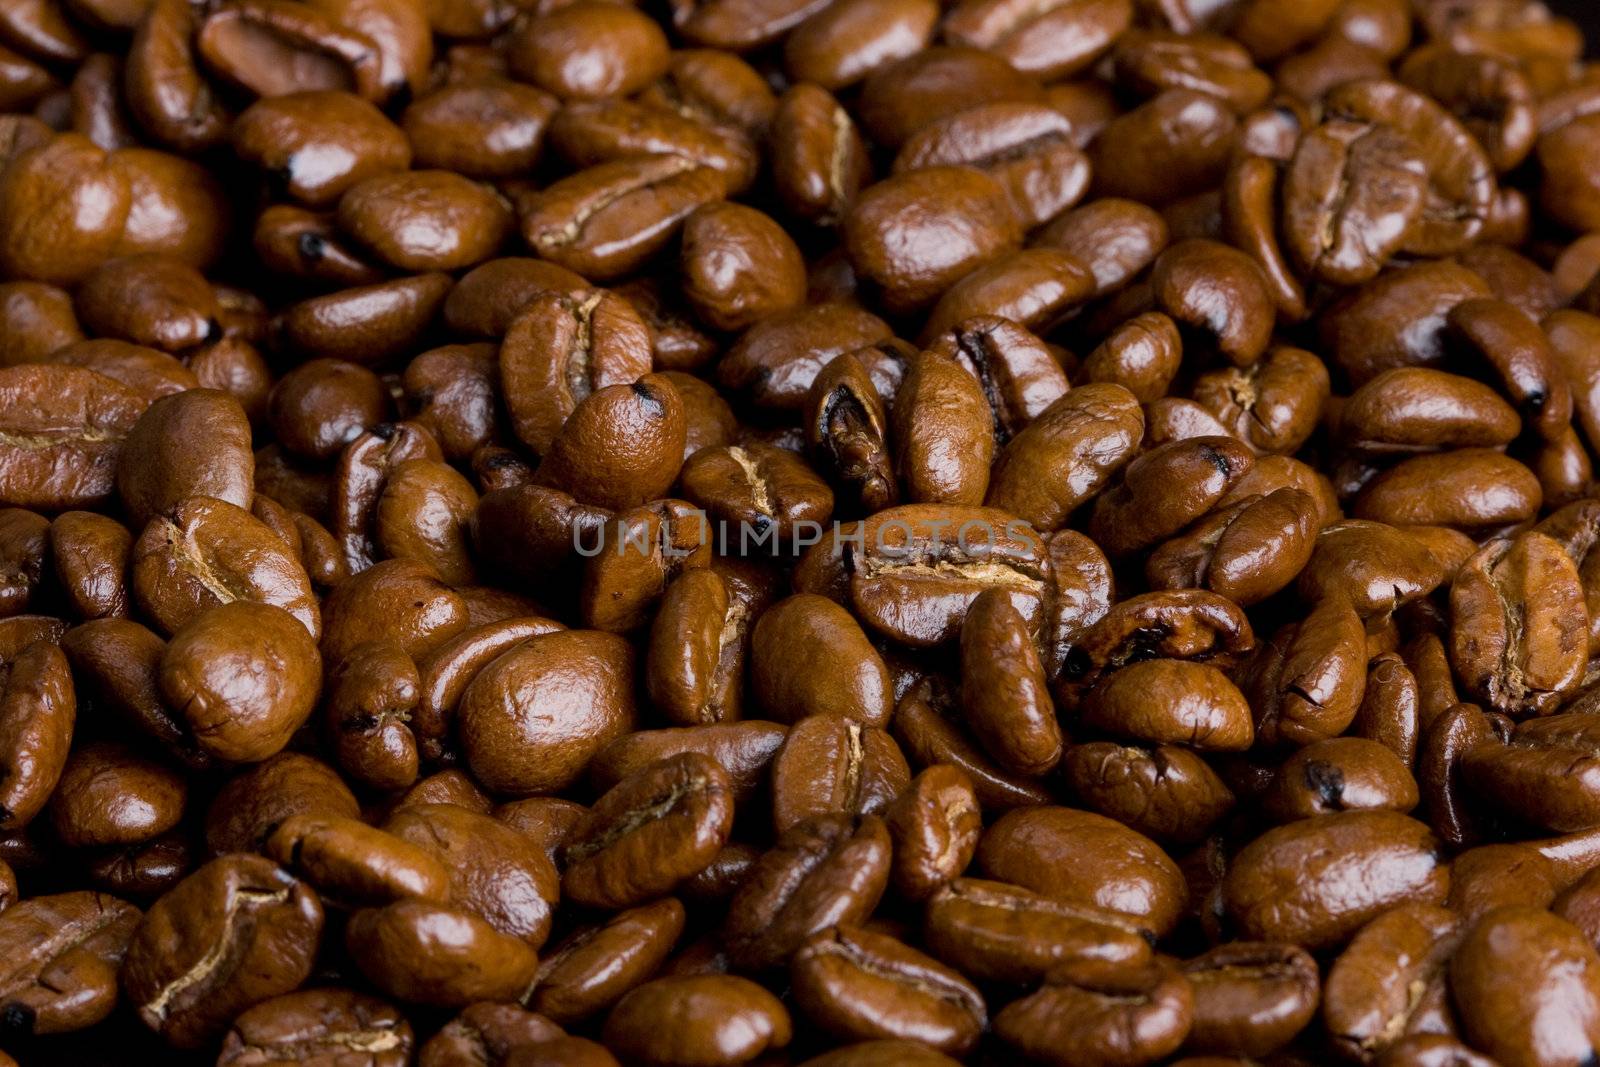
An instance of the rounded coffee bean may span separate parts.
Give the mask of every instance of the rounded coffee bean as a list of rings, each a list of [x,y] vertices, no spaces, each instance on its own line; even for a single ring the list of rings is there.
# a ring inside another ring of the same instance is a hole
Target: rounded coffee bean
[[[144,1023],[180,1047],[194,1048],[216,1039],[241,1012],[261,1002],[296,989],[310,974],[325,918],[316,893],[271,862],[259,856],[231,853],[200,868],[154,904],[140,923],[129,944],[122,972],[123,989]]]
[[[242,600],[215,606],[198,615],[175,634],[162,656],[159,679],[162,695],[172,706],[180,708],[199,748],[217,758],[234,762],[257,762],[279,752],[311,713],[322,678],[322,660],[306,627],[280,608]]]

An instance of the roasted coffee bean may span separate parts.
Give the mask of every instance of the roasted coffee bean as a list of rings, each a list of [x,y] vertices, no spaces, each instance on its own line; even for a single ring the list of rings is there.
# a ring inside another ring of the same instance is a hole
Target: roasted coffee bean
[[[1044,546],[1028,524],[997,508],[906,506],[880,512],[860,528],[860,542],[845,545],[851,605],[864,621],[886,636],[916,647],[934,646],[957,637],[970,604],[988,587],[1002,588],[1031,629],[1038,626],[1047,598],[1049,566]]]
[[[1518,715],[1552,710],[1580,679],[1588,648],[1587,619],[1582,590],[1572,559],[1554,540],[1538,533],[1528,533],[1512,541],[1491,542],[1472,556],[1457,575],[1451,589],[1452,616],[1450,653],[1457,675],[1473,694],[1498,711]]]
[[[1150,960],[1152,933],[1132,918],[1110,909],[1061,901],[1015,885],[972,878],[957,878],[938,890],[928,900],[923,937],[936,956],[978,980],[1021,984],[1038,978],[1066,961],[1082,960],[1116,967],[1137,966]]]
[[[1222,891],[1228,913],[1248,937],[1292,942],[1314,950],[1343,944],[1358,928],[1392,906],[1411,903],[1440,904],[1448,884],[1448,869],[1440,862],[1438,841],[1422,823],[1389,811],[1349,811],[1303,819],[1264,833],[1234,859]]]
[[[1201,839],[1236,805],[1235,794],[1199,754],[1178,745],[1159,745],[1149,748],[1128,746],[1111,742],[1091,742],[1070,747],[1062,763],[1065,779],[1079,799],[1091,810],[1116,820],[1156,840],[1190,844]]]
[[[963,274],[1019,244],[1020,230],[1003,185],[973,168],[938,166],[898,174],[866,189],[854,203],[844,226],[845,246],[858,277],[876,287],[890,313],[905,313],[929,305]],[[929,214],[929,203],[944,204],[939,215]]]
[[[206,609],[225,603],[269,604],[290,613],[314,639],[321,636],[321,617],[308,574],[291,547],[264,523],[236,505],[208,496],[196,496],[183,500],[167,513],[153,517],[131,550],[132,590],[140,609],[168,634],[175,634]]]
[[[791,981],[796,1005],[827,1031],[845,1039],[901,1038],[920,1041],[943,1051],[961,1055],[970,1050],[989,1021],[981,993],[959,973],[888,936],[858,927],[837,926],[813,936],[796,952],[791,961]]]
[[[76,720],[77,702],[73,679],[66,657],[53,642],[38,639],[5,656],[4,675],[0,679],[0,783],[0,825],[11,831],[24,827],[43,810],[64,774]]]
[[[1300,749],[1283,764],[1266,799],[1267,810],[1282,822],[1343,810],[1376,809],[1410,812],[1419,801],[1418,785],[1405,764],[1387,748],[1377,742],[1350,736],[1319,741]]]
[[[874,910],[888,883],[891,848],[890,838],[882,821],[873,815],[855,816],[823,815],[802,821],[780,835],[774,848],[762,856],[728,905],[721,936],[734,961],[750,970],[766,970],[788,959],[810,936],[833,925],[861,922]]]
[[[161,694],[171,707],[179,708],[199,748],[218,759],[236,762],[255,762],[279,752],[310,714],[321,684],[322,660],[307,629],[281,608],[247,601],[232,601],[204,610],[180,628],[162,654],[158,678]]]
[[[578,930],[543,958],[529,1004],[545,1016],[564,1024],[577,1023],[611,1007],[625,993],[649,978],[665,961],[684,928],[684,906],[670,897],[620,913],[605,922]]]
[[[741,804],[749,801],[764,782],[769,765],[783,744],[789,730],[781,724],[757,720],[672,729],[638,731],[619,738],[603,748],[590,764],[589,777],[598,788],[608,789],[630,775],[662,759],[690,752],[710,756],[729,775],[735,801]]]
[[[629,776],[599,800],[577,825],[564,851],[563,896],[588,906],[616,909],[637,905],[669,891],[678,882],[704,868],[727,839],[734,813],[729,775],[712,757],[690,752],[669,758]]]
[[[810,715],[831,712],[871,727],[885,725],[892,710],[892,692],[887,668],[852,615],[823,596],[799,594],[773,605],[758,618],[751,635],[750,674],[753,697],[768,715],[792,724]]]
[[[364,1055],[374,1067],[400,1067],[409,1062],[413,1045],[412,1029],[397,1009],[378,999],[337,988],[297,992],[258,1004],[237,1018],[224,1041],[218,1063],[236,1067],[264,1057],[293,1057],[312,1062],[323,1057],[337,1057],[353,1053]]]
[[[1008,511],[1041,530],[1058,529],[1074,509],[1100,492],[1122,466],[1133,458],[1144,431],[1144,418],[1135,396],[1120,384],[1094,384],[1075,389],[1050,405],[998,454],[990,480],[987,504]],[[1065,473],[1049,477],[1042,476],[1045,469]]]
[[[1193,1023],[1183,1045],[1188,1052],[1264,1056],[1288,1043],[1311,1021],[1322,993],[1316,963],[1308,953],[1296,947],[1263,943],[1239,942],[1218,947],[1180,966],[1193,991]]]
[[[970,605],[961,629],[962,702],[968,725],[991,756],[1005,769],[1027,776],[1042,776],[1052,770],[1062,755],[1063,739],[1038,651],[1025,619],[1012,604],[1008,591],[992,587],[979,594]]]
[[[346,943],[357,965],[377,986],[398,999],[443,1007],[461,1006],[483,1000],[516,1000],[532,981],[538,961],[534,951],[524,942],[500,931],[471,912],[410,897],[382,908],[354,912],[346,929]]]
[[[121,452],[147,404],[134,390],[92,370],[68,366],[41,364],[0,368],[0,396],[5,414],[0,416],[0,501],[8,505],[56,510],[102,503],[112,492]]]
[[[208,496],[248,509],[251,503],[254,465],[249,422],[237,400],[228,394],[212,390],[195,389],[160,398],[150,405],[128,432],[117,467],[117,490],[133,524],[141,526],[156,516],[176,508],[186,497]]]
[[[499,932],[517,937],[536,949],[548,937],[558,893],[556,872],[537,842],[490,817],[484,809],[474,810],[444,798],[413,795],[385,821],[383,830],[438,858],[450,881],[447,899],[457,907],[478,916]]]
[[[678,232],[684,219],[698,206],[720,199],[725,193],[724,179],[717,171],[676,155],[653,155],[602,163],[572,175],[529,197],[519,210],[522,235],[538,255],[595,281],[605,281],[630,273],[657,254]]]
[[[446,899],[450,883],[444,864],[419,847],[353,819],[298,815],[286,819],[265,843],[265,854],[287,867],[298,871],[326,896],[347,904],[383,903],[412,896],[436,900]]]
[[[186,812],[187,784],[177,771],[117,742],[81,743],[68,758],[51,801],[51,821],[61,842],[73,848],[143,844],[175,827]]]
[[[559,790],[575,780],[598,749],[633,728],[632,651],[623,639],[590,630],[544,634],[515,646],[477,672],[462,695],[458,711],[463,753],[474,774],[497,792],[513,795],[531,795]],[[551,700],[564,710],[558,718],[535,712],[535,707]]]
[[[660,977],[629,992],[610,1013],[601,1032],[607,1044],[632,1062],[657,1067],[689,1063],[736,1065],[752,1061],[766,1052],[780,1050],[792,1039],[792,1022],[780,1000],[750,980],[730,975]]]
[[[0,917],[0,946],[5,946],[7,965],[0,986],[0,1007],[12,1032],[43,1035],[83,1029],[109,1016],[118,1001],[117,973],[140,917],[139,909],[112,896],[79,891],[28,899],[8,907]]]
[[[1110,819],[1092,813],[1052,806],[1009,811],[985,831],[977,852],[978,868],[989,878],[1011,882],[1065,903],[1114,911],[1162,935],[1177,922],[1185,893],[1183,873],[1154,842]],[[1103,862],[1091,865],[1062,862],[1067,855],[1101,855]]]
[[[772,805],[775,829],[780,834],[803,820],[821,815],[883,814],[892,800],[910,783],[910,770],[895,741],[886,731],[838,714],[818,713],[804,717],[790,728],[771,765]]]
[[[219,1036],[241,1011],[296,988],[310,973],[323,924],[323,909],[314,891],[259,855],[229,854],[202,867],[161,898],[142,919],[129,942],[122,972],[122,987],[145,1024],[181,1047],[195,1047]]]
[[[1194,994],[1182,974],[1168,963],[1153,962],[1125,969],[1108,969],[1085,963],[1065,963],[1049,974],[1039,991],[1011,1003],[995,1016],[995,1031],[1006,1044],[1037,1062],[1066,1065],[1092,1056],[1120,1063],[1151,1062],[1168,1056],[1182,1044],[1194,1018]]]
[[[1541,1058],[1579,1060],[1591,1054],[1597,1040],[1592,1006],[1597,995],[1597,958],[1593,947],[1573,925],[1544,911],[1516,905],[1490,912],[1466,932],[1450,963],[1450,983],[1455,1000],[1461,1010],[1464,1030],[1476,1045],[1503,1062],[1531,1062]],[[1556,1019],[1537,1012],[1514,1011],[1496,1015],[1482,1015],[1480,1008],[1499,996],[1511,984],[1536,983],[1541,994],[1563,1009]],[[1529,967],[1532,958],[1547,962]]]

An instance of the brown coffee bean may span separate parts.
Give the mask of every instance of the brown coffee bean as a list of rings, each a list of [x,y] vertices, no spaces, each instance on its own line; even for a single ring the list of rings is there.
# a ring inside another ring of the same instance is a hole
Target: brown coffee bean
[[[898,490],[889,450],[887,415],[866,368],[853,354],[838,355],[817,376],[807,394],[805,428],[808,452],[819,473],[830,479],[838,492],[836,500],[844,511],[857,507],[864,511],[880,510],[897,502]]]
[[[928,647],[956,638],[970,605],[987,587],[1002,587],[1031,629],[1039,625],[1046,595],[1049,568],[1042,543],[1027,524],[998,509],[943,506],[907,506],[880,512],[861,527],[859,544],[845,545],[851,605],[862,620],[887,637],[913,646]]]
[[[1381,809],[1408,813],[1419,803],[1418,787],[1407,766],[1387,748],[1377,742],[1355,737],[1341,737],[1316,742],[1300,749],[1283,764],[1265,799],[1266,809],[1281,822],[1344,810]]]
[[[137,393],[118,382],[85,368],[51,365],[30,365],[0,369],[0,433],[0,503],[53,510],[97,504],[111,494],[118,462],[126,440],[146,406]]]
[[[991,756],[1004,768],[1026,776],[1041,776],[1052,770],[1061,757],[1063,740],[1036,645],[1021,613],[1012,605],[1008,591],[993,587],[980,593],[970,605],[961,629],[961,697],[968,725]]]
[[[80,282],[114,253],[130,211],[131,191],[126,175],[109,167],[107,153],[79,134],[68,133],[19,154],[0,178],[0,272],[10,279],[26,279],[65,286]]]
[[[353,286],[328,295],[309,298],[286,308],[281,319],[281,334],[286,346],[307,356],[343,359],[368,365],[377,365],[411,350],[435,316],[451,287],[451,278],[441,273],[430,273],[367,285]]]
[[[1591,1054],[1597,1039],[1593,1005],[1600,992],[1600,964],[1593,947],[1574,926],[1544,911],[1522,906],[1499,909],[1482,918],[1466,933],[1450,963],[1450,984],[1466,1033],[1476,1045],[1505,1063],[1582,1059]],[[1507,990],[1519,987],[1541,997],[1540,1003],[1561,1006],[1555,1016],[1518,1009],[1482,1015],[1481,1007],[1497,1000],[1504,1005]]]
[[[1249,706],[1242,695],[1220,670],[1207,664],[1164,659],[1155,659],[1129,665],[1115,673],[1092,693],[1083,711],[1086,726],[1152,743],[1185,743],[1204,750],[1248,750],[1254,738]]]
[[[702,449],[684,462],[680,477],[685,496],[725,526],[728,536],[737,527],[742,549],[747,537],[773,541],[773,554],[779,554],[795,540],[801,525],[815,527],[827,521],[833,510],[832,491],[801,458],[791,451],[755,441],[747,445],[733,445]]]
[[[314,891],[271,862],[258,856],[231,854],[205,865],[160,899],[143,918],[128,945],[122,972],[122,986],[145,1024],[179,1047],[197,1047],[220,1036],[237,1014],[251,1006],[293,990],[309,976],[323,925],[323,909]]]
[[[1383,371],[1397,367],[1439,364],[1444,357],[1446,315],[1452,307],[1465,300],[1492,295],[1480,276],[1448,261],[1418,263],[1383,275],[1344,296],[1320,318],[1320,334],[1335,362],[1357,386]],[[1409,324],[1404,332],[1396,328],[1400,321]]]
[[[482,180],[511,178],[524,173],[538,161],[548,125],[558,106],[557,99],[539,89],[497,77],[479,79],[442,86],[409,105],[400,120],[419,166],[452,171]]]
[[[1346,941],[1358,928],[1392,906],[1409,903],[1441,904],[1447,884],[1447,870],[1439,861],[1439,843],[1423,824],[1392,811],[1351,811],[1306,818],[1265,832],[1236,857],[1224,884],[1223,895],[1228,914],[1248,937],[1291,942],[1312,949],[1331,947]]]
[[[1194,1017],[1193,992],[1181,973],[1170,964],[1154,962],[1131,968],[1109,969],[1081,963],[1062,965],[1052,972],[1037,992],[1008,1004],[994,1019],[995,1031],[1005,1043],[1037,1062],[1065,1066],[1087,1056],[1105,1058],[1118,1063],[1150,1062],[1166,1057],[1181,1045]]]
[[[364,431],[384,421],[390,403],[382,384],[373,372],[357,364],[342,360],[311,359],[283,376],[271,392],[270,415],[275,434],[282,445],[306,459],[325,460],[333,458]]]
[[[790,966],[794,998],[800,1009],[827,1031],[843,1039],[899,1038],[917,1040],[948,1053],[962,1054],[970,1050],[988,1023],[987,1009],[979,991],[959,973],[888,936],[855,926],[836,926],[811,937],[793,956]]]
[[[6,671],[0,682],[0,764],[0,825],[11,831],[25,826],[42,811],[64,774],[76,719],[76,698],[72,675],[66,658],[55,644],[42,641],[31,642],[6,656]]]
[[[1352,723],[1359,708],[1364,690],[1367,658],[1366,635],[1362,622],[1346,597],[1335,592],[1320,599],[1302,621],[1281,627],[1257,655],[1242,679],[1241,689],[1248,695],[1255,715],[1257,736],[1270,744],[1283,741],[1305,744],[1339,735]]]
[[[521,940],[499,931],[471,912],[412,898],[380,908],[357,911],[351,917],[346,930],[346,944],[358,967],[381,989],[400,1000],[443,1007],[461,1006],[483,1000],[516,1000],[531,983],[538,963],[534,950]]]
[[[712,1067],[734,1067],[786,1046],[792,1037],[792,1023],[780,1000],[752,981],[729,975],[660,977],[627,993],[610,1013],[602,1031],[606,1044],[632,1061],[650,1067],[671,1067],[678,1064],[702,1063]]]
[[[1494,193],[1493,168],[1481,144],[1440,103],[1393,82],[1376,79],[1359,79],[1338,86],[1326,96],[1325,105],[1333,114],[1367,122],[1386,124],[1415,141],[1428,161],[1429,189],[1421,213],[1404,241],[1403,249],[1414,254],[1440,256],[1459,250],[1472,240],[1481,229]]]
[[[969,976],[986,981],[1021,983],[1034,980],[1065,961],[1082,960],[1122,967],[1139,965],[1149,960],[1151,934],[1133,919],[1114,910],[1056,900],[1013,884],[959,877],[938,890],[929,898],[923,935],[931,951]]]
[[[1254,463],[1248,447],[1230,437],[1198,437],[1163,445],[1144,453],[1128,465],[1119,484],[1096,499],[1090,522],[1090,535],[1111,555],[1126,555],[1170,536],[1209,510]]]
[[[857,276],[879,288],[884,305],[892,312],[908,312],[928,305],[969,270],[1017,246],[1020,233],[1003,186],[978,170],[961,167],[931,167],[893,176],[865,190],[852,207],[844,229],[846,247]],[[937,216],[928,212],[929,203],[945,205]],[[951,230],[952,220],[961,219],[960,227]]]
[[[608,742],[634,728],[631,651],[621,638],[593,631],[570,631],[541,635],[516,646],[480,670],[462,693],[458,714],[463,753],[474,774],[495,792],[521,796],[558,791],[577,779],[592,756]],[[560,715],[548,715],[551,706],[564,708]]]
[[[1309,1023],[1317,1008],[1321,992],[1317,963],[1302,948],[1264,943],[1238,942],[1218,947],[1180,965],[1193,990],[1193,1024],[1183,1046],[1188,1052],[1263,1056],[1287,1044]]]
[[[298,813],[354,818],[359,814],[358,802],[339,776],[330,767],[308,756],[290,752],[279,754],[237,775],[219,791],[208,814],[205,831],[207,848],[214,854],[260,850],[281,822]]]
[[[953,43],[980,47],[999,55],[1017,69],[1049,81],[1058,80],[1091,66],[1129,26],[1134,6],[1124,0],[1064,0],[1037,8],[1026,8],[996,0],[966,0],[951,10],[944,21],[944,37]]]
[[[165,514],[153,517],[131,550],[132,588],[140,609],[168,634],[175,634],[205,610],[227,602],[271,605],[290,613],[314,639],[321,636],[321,618],[308,574],[294,552],[270,528],[240,507],[210,496],[196,496],[183,500]]]
[[[562,1024],[578,1023],[610,1008],[625,993],[647,980],[665,961],[683,931],[685,915],[683,905],[671,897],[620,913],[607,921],[578,930],[543,958],[529,1003],[540,1013]]]
[[[413,796],[393,813],[384,824],[385,831],[437,857],[449,877],[449,900],[453,905],[484,920],[494,929],[538,948],[549,935],[554,907],[559,895],[556,870],[537,842],[487,815],[487,804],[475,810],[441,797]]]
[[[62,844],[75,848],[141,844],[172,829],[186,813],[187,784],[177,771],[114,741],[81,744],[68,758],[51,799],[52,824]]]
[[[969,776],[954,764],[935,764],[922,771],[903,788],[887,809],[884,816],[894,845],[891,884],[900,896],[910,901],[923,901],[964,872],[975,851],[982,828],[980,809]]]
[[[564,896],[586,906],[616,909],[638,905],[671,890],[678,882],[704,868],[728,838],[734,810],[728,773],[711,757],[691,752],[668,758],[631,775],[598,800],[576,828],[565,849]]]
[[[235,151],[244,159],[262,168],[276,185],[298,201],[313,207],[332,205],[348,189],[369,177],[408,168],[413,151],[404,134],[371,103],[351,93],[339,91],[310,91],[260,99],[239,115],[230,132]]]
[[[319,1057],[340,1057],[356,1049],[374,1067],[404,1067],[410,1060],[413,1043],[412,1029],[398,1011],[381,1000],[339,988],[295,992],[258,1004],[238,1017],[225,1038],[218,1062],[226,1067],[242,1067],[261,1057],[294,1057],[314,1063]]]
[[[578,7],[556,9],[531,20],[513,36],[508,58],[513,72],[566,100],[630,95],[664,74],[668,60],[667,40],[653,20],[634,10],[587,2]]]
[[[212,14],[201,23],[195,44],[207,68],[245,91],[267,97],[317,90],[352,91],[368,101],[380,102],[399,86],[385,81],[381,55],[374,40],[365,33],[342,25],[341,21],[317,7],[300,8],[268,0],[240,0]]]
[[[1444,909],[1418,903],[1395,907],[1363,928],[1334,962],[1324,985],[1323,1019],[1338,1049],[1359,1057],[1383,1054],[1405,1036],[1452,1029],[1445,970],[1463,932],[1460,919]]]
[[[340,583],[323,603],[324,633],[321,649],[327,664],[336,665],[357,646],[373,640],[390,640],[414,660],[420,660],[466,629],[469,621],[464,599],[445,585],[427,565],[414,560],[384,560]]]
[[[176,507],[185,497],[210,496],[247,509],[251,504],[254,463],[248,420],[238,402],[226,393],[197,389],[157,399],[129,430],[117,471],[117,490],[133,522],[140,525]],[[203,455],[193,455],[195,446],[204,442]]]
[[[1200,840],[1235,807],[1236,796],[1200,755],[1179,745],[1158,745],[1147,749],[1109,742],[1092,742],[1069,747],[1062,764],[1067,782],[1084,806],[1159,841],[1189,844]]]
[[[1215,187],[1224,174],[1231,145],[1238,129],[1238,121],[1225,102],[1207,93],[1184,89],[1165,91],[1139,107],[1112,120],[1090,148],[1096,194],[1156,204]]]
[[[1335,284],[1358,284],[1375,277],[1390,257],[1399,252],[1421,218],[1427,198],[1427,163],[1419,145],[1390,125],[1335,117],[1308,133],[1300,141],[1285,177],[1282,221],[1289,249],[1301,271]],[[1344,189],[1354,190],[1354,197],[1340,194]]]
[[[1090,270],[1095,279],[1097,296],[1105,296],[1120,289],[1154,261],[1168,241],[1168,227],[1161,214],[1144,205],[1128,199],[1101,198],[1060,215],[1033,236],[1032,244],[1060,248],[1072,254]]]
[[[758,720],[740,722],[633,732],[606,745],[590,762],[589,777],[595,788],[607,789],[658,761],[684,753],[696,753],[708,756],[720,765],[729,776],[736,804],[748,803],[765,781],[768,768],[787,736],[788,729],[780,724]]]
[[[684,219],[698,206],[721,199],[727,187],[719,172],[677,155],[659,155],[602,163],[567,177],[528,199],[519,210],[523,236],[539,255],[595,281],[606,281],[634,271],[662,249],[677,234]]]
[[[11,905],[0,916],[0,948],[4,948],[6,964],[0,976],[0,1007],[12,1032],[42,1035],[79,1030],[93,1025],[110,1015],[118,1001],[118,971],[141,916],[137,908],[116,898],[92,892],[78,891],[54,895],[41,895]]]
[[[771,765],[772,808],[775,829],[780,835],[796,824],[815,816],[881,814],[910,782],[910,770],[898,747],[886,731],[838,714],[820,713],[805,716],[792,726]]]
[[[312,815],[295,815],[285,820],[265,843],[266,856],[299,873],[325,896],[348,905],[374,905],[411,897],[440,901],[447,899],[450,883],[445,865],[423,848],[353,819]]]
[[[0,365],[9,366],[42,361],[56,351],[83,340],[84,336],[75,314],[71,295],[57,287],[35,282],[0,282],[0,324],[4,325],[4,340],[0,340]]]
[[[321,681],[323,664],[307,628],[279,607],[237,600],[206,609],[179,629],[161,657],[159,686],[165,701],[181,711],[198,747],[217,758],[237,762],[257,762],[279,752],[311,713]]]
[[[631,385],[613,385],[597,390],[580,401],[547,452],[536,475],[541,483],[564,489],[581,500],[611,508],[631,507],[662,496],[675,479],[682,461],[686,431],[682,401],[666,379],[649,374]]]
[[[833,712],[868,726],[884,726],[892,710],[892,692],[886,667],[857,622],[842,607],[816,594],[800,594],[775,604],[761,615],[751,633],[751,675],[752,695],[765,712],[791,724],[816,713]]]
[[[1451,589],[1452,614],[1457,621],[1451,631],[1450,658],[1458,676],[1473,694],[1498,711],[1521,714],[1530,711],[1548,712],[1577,684],[1587,652],[1588,630],[1582,590],[1571,557],[1554,541],[1542,534],[1530,533],[1511,541],[1491,542],[1472,557],[1460,570]]]
[[[1070,513],[1101,490],[1121,466],[1133,458],[1145,425],[1136,397],[1120,385],[1096,383],[1075,389],[1050,405],[1001,451],[994,468],[986,503],[1012,513],[1043,531],[1061,527]],[[1041,476],[1045,468],[1068,473],[1047,478]]]
[[[718,366],[717,377],[723,388],[749,394],[751,400],[762,407],[801,408],[808,391],[823,368],[837,356],[889,340],[893,333],[885,322],[863,309],[844,304],[823,303],[776,316],[752,327],[732,346]]]
[[[132,538],[126,528],[116,521],[94,513],[73,511],[60,514],[48,527],[48,545],[57,579],[77,616],[86,619],[126,616],[129,608],[128,569]],[[25,598],[28,591],[25,584],[30,571],[37,581],[39,565],[19,560],[11,571],[21,579],[20,590]],[[5,514],[28,515],[33,513],[15,510]]]
[[[821,816],[802,821],[780,835],[775,847],[762,856],[728,905],[721,935],[733,961],[754,972],[769,969],[782,963],[812,935],[833,925],[861,922],[873,911],[888,883],[891,847],[888,834],[880,818],[869,816]]]
[[[1010,811],[990,826],[979,843],[977,865],[986,877],[1013,883],[1069,904],[1114,910],[1160,933],[1171,930],[1182,907],[1184,879],[1178,868],[1154,842],[1102,816],[1060,807],[1037,807]],[[1092,865],[1062,861],[1068,855],[1097,855],[1103,861]]]

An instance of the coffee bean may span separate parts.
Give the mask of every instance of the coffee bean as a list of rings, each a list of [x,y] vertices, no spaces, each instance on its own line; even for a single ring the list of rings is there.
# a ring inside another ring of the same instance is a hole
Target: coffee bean
[[[218,1037],[241,1011],[295,989],[310,973],[325,917],[319,899],[311,889],[268,860],[248,854],[228,854],[205,865],[161,898],[143,918],[129,943],[122,973],[123,988],[144,1023],[181,1047],[195,1047]]]

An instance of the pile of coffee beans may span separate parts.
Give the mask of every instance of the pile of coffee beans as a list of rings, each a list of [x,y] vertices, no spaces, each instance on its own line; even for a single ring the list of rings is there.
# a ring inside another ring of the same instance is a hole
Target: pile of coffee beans
[[[1140,1066],[1595,1067],[1600,1051],[1600,77],[1576,26],[1531,0],[0,0],[0,1065],[318,1067],[1136,1067]]]

